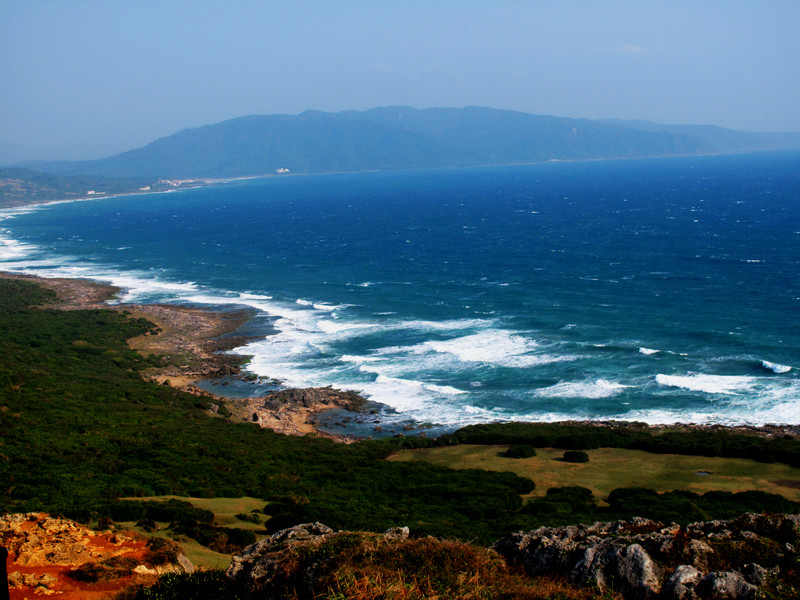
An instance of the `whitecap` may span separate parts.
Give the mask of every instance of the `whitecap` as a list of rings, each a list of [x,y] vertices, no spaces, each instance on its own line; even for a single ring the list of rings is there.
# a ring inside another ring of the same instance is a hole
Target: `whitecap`
[[[645,347],[640,347],[638,350],[640,354],[646,355],[650,355],[655,354],[660,352],[660,350],[647,348]]]
[[[792,367],[788,365],[784,365],[763,360],[761,362],[762,367],[777,374],[782,374],[790,372],[792,369]]]
[[[756,378],[747,376],[710,375],[700,373],[687,375],[674,375],[658,374],[655,381],[661,385],[686,389],[692,391],[714,394],[737,394],[752,391],[757,382]]]
[[[578,398],[597,399],[611,397],[620,393],[625,389],[631,387],[617,382],[600,379],[593,381],[566,381],[547,387],[534,390],[533,395],[540,397],[557,398]]]

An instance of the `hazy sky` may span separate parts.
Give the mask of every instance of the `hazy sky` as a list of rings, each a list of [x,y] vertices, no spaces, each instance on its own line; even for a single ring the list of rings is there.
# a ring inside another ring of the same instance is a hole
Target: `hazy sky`
[[[298,113],[308,109],[334,111],[406,104],[417,108],[477,105],[578,118],[635,118],[667,123],[709,123],[743,130],[800,131],[800,1],[599,1],[445,0],[229,1],[0,0],[0,160],[98,158],[133,148],[184,129],[249,114]]]

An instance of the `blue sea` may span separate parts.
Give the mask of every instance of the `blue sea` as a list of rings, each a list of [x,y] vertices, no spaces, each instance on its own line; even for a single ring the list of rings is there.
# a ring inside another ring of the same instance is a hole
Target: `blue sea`
[[[359,390],[381,406],[377,419],[384,423],[427,423],[445,429],[472,423],[513,420],[620,419],[659,423],[687,422],[735,424],[800,423],[800,151],[742,155],[541,164],[476,168],[265,177],[167,193],[68,202],[2,212],[0,216],[0,269],[49,277],[79,277],[109,282],[124,289],[121,301],[250,307],[253,317],[246,330],[255,337],[237,352],[251,356],[248,371],[288,386],[329,386]]]

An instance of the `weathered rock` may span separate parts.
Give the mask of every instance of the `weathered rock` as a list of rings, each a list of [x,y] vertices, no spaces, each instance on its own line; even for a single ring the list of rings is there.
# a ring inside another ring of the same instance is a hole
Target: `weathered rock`
[[[400,541],[408,539],[411,530],[407,527],[395,527],[391,528],[384,533],[384,538],[388,541]]]
[[[297,525],[277,532],[268,538],[246,548],[239,554],[235,556],[225,574],[236,581],[260,585],[269,581],[275,573],[277,566],[284,557],[284,550],[299,544],[309,544],[318,545],[334,533],[332,529],[317,522]]]
[[[586,548],[581,558],[571,571],[571,578],[575,583],[597,587],[602,593],[612,588],[624,594],[628,597],[645,599],[657,596],[660,586],[657,567],[645,550],[638,544],[623,546],[616,545],[613,541],[604,541],[597,545]]]
[[[751,598],[759,587],[769,584],[768,571],[758,565],[731,564],[729,572],[705,574],[716,552],[727,553],[732,549],[745,548],[754,544],[779,545],[784,555],[793,555],[800,546],[800,515],[747,514],[737,519],[699,522],[683,527],[674,524],[669,526],[644,519],[553,528],[543,527],[532,531],[515,533],[498,540],[493,547],[508,563],[522,568],[530,574],[558,574],[567,577],[577,584],[597,587],[601,590],[613,589],[632,599],[660,597],[676,600]],[[659,564],[681,564],[662,585],[662,569]]]
[[[98,572],[98,568],[113,576],[102,584],[110,596],[128,586],[152,582],[156,576],[169,572],[194,570],[189,560],[179,554],[179,566],[169,563],[150,569],[143,564],[147,559],[147,543],[136,534],[127,535],[114,531],[93,531],[68,519],[52,517],[44,513],[9,514],[0,518],[0,539],[8,551],[8,586],[21,592],[17,597],[32,597],[36,595],[56,595],[67,598],[83,597],[83,586],[91,586],[95,580],[82,578],[76,574]],[[123,557],[132,564],[130,569],[117,571],[105,566],[105,561],[116,557]]]
[[[263,407],[269,410],[278,410],[297,407],[312,408],[321,405],[332,405],[353,410],[357,410],[363,406],[365,400],[355,392],[341,391],[326,387],[319,388],[285,389],[266,396],[264,400]]]
[[[182,553],[178,553],[177,560],[178,565],[182,568],[185,573],[194,573],[195,569],[194,565],[188,557]]]
[[[747,600],[754,597],[759,588],[747,582],[741,573],[728,571],[729,572],[712,572],[705,576],[696,586],[696,593],[701,598],[711,600]]]
[[[73,565],[80,564],[107,554],[93,549],[88,542],[97,535],[93,531],[67,519],[53,518],[43,513],[10,514],[0,518],[0,536],[7,540],[6,545],[9,552],[17,557],[15,562],[21,566]]]
[[[696,600],[697,596],[694,589],[702,577],[702,573],[694,567],[690,565],[679,565],[663,586],[662,597],[666,600]]]

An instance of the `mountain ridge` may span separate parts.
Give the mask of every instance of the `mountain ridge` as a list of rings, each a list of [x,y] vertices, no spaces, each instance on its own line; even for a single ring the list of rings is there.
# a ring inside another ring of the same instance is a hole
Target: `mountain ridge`
[[[771,134],[735,131],[713,126],[665,125],[641,121],[595,120],[548,116],[482,107],[416,109],[405,106],[390,106],[361,111],[350,110],[334,113],[311,110],[295,115],[249,115],[190,129],[157,139],[145,146],[99,160],[31,162],[19,165],[50,173],[74,176],[193,178],[212,178],[265,175],[284,168],[294,173],[309,173],[475,166],[540,162],[551,160],[579,160],[731,153],[800,148],[800,133]]]

